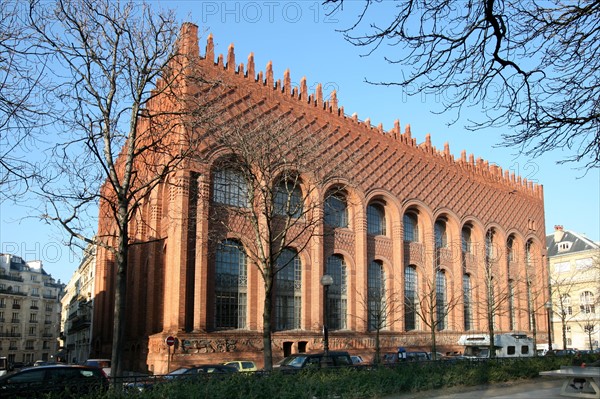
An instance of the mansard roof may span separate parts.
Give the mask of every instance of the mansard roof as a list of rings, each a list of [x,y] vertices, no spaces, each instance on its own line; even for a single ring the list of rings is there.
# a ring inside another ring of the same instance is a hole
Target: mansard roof
[[[560,230],[565,234],[560,235],[550,234],[546,236],[546,244],[548,251],[548,257],[565,255],[590,250],[600,250],[600,245],[581,234],[568,230],[564,230],[561,226]]]
[[[322,85],[317,83],[315,93],[309,93],[306,76],[301,78],[299,87],[292,87],[291,70],[286,69],[281,80],[273,77],[273,66],[271,60],[267,63],[265,71],[256,72],[253,52],[248,56],[246,66],[242,63],[236,64],[236,57],[233,43],[229,47],[226,56],[219,54],[215,59],[214,44],[212,34],[207,37],[204,55],[200,54],[198,27],[191,23],[183,23],[178,44],[178,52],[196,58],[201,67],[227,79],[227,83],[235,83],[254,92],[260,92],[263,98],[276,104],[295,102],[294,108],[305,108],[301,111],[315,115],[315,111],[321,119],[342,125],[351,125],[353,130],[364,135],[380,135],[394,141],[398,146],[409,147],[418,151],[435,162],[441,162],[460,169],[471,176],[480,178],[491,183],[501,185],[510,193],[518,192],[532,196],[538,199],[543,199],[543,187],[483,159],[472,154],[467,155],[466,150],[462,150],[460,158],[456,159],[450,152],[449,142],[445,143],[442,151],[431,144],[431,136],[427,134],[424,142],[418,143],[412,135],[409,123],[401,133],[400,120],[395,120],[393,128],[386,131],[381,123],[376,126],[372,124],[370,118],[360,120],[357,113],[350,115],[346,113],[343,106],[339,106],[336,90],[331,92],[328,99],[324,98]]]

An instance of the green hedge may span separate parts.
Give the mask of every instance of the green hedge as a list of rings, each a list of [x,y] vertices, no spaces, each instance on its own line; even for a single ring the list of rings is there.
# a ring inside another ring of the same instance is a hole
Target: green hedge
[[[565,357],[540,357],[521,359],[499,359],[486,361],[426,362],[402,363],[394,366],[366,367],[309,371],[292,374],[286,374],[278,372],[266,373],[239,373],[223,378],[211,378],[156,384],[152,389],[140,392],[124,392],[112,391],[106,394],[90,397],[90,399],[129,399],[133,397],[156,399],[168,398],[173,399],[206,398],[217,399],[222,398],[226,399],[279,398],[283,399],[344,398],[375,398],[389,395],[443,388],[461,385],[466,386],[533,378],[537,377],[540,371],[556,369],[563,365],[571,365],[572,359]]]

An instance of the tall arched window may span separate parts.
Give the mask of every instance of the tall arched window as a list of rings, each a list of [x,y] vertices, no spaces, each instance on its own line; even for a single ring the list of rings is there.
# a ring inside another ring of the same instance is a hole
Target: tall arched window
[[[367,233],[373,235],[386,235],[386,228],[385,211],[384,207],[380,204],[370,204],[367,208]]]
[[[247,184],[241,171],[233,168],[221,168],[215,170],[213,174],[213,201],[217,203],[238,207],[248,207],[249,203],[249,192]]]
[[[345,196],[340,193],[336,193],[328,195],[325,201],[324,208],[324,222],[331,227],[338,228],[348,228],[348,213],[347,204]]]
[[[416,321],[417,321],[416,315],[418,303],[417,298],[417,276],[416,269],[412,266],[407,266],[405,269],[404,300],[404,310],[405,330],[409,331],[417,329]]]
[[[448,312],[447,303],[447,294],[446,292],[447,288],[446,275],[443,270],[437,270],[436,275],[436,304],[437,322],[436,327],[438,331],[446,329],[446,321]]]
[[[215,328],[220,329],[237,329],[246,327],[247,287],[247,276],[246,255],[243,247],[239,242],[232,240],[225,240],[218,244],[216,252],[215,271]]]
[[[301,329],[301,264],[300,259],[296,251],[287,248],[282,251],[277,260],[276,265],[277,269],[275,283],[275,329],[279,331],[284,330],[297,329]]]
[[[385,277],[383,265],[380,261],[374,260],[369,263],[367,280],[368,288],[368,327],[371,331],[383,329],[386,325],[387,311],[385,291]]]
[[[327,324],[330,330],[338,330],[346,328],[347,300],[347,292],[346,265],[343,257],[336,255],[332,255],[327,259],[326,270],[326,274],[332,276],[333,280],[333,284],[329,286],[327,299],[328,303],[327,309],[328,311]]]
[[[403,218],[404,230],[404,241],[413,242],[418,242],[419,240],[418,224],[418,220],[416,215],[412,213],[406,213]]]
[[[302,191],[298,181],[293,181],[289,180],[287,181],[282,181],[277,187],[274,200],[274,210],[276,214],[280,215],[293,217],[297,218],[301,216],[303,212],[303,200]]]
[[[487,231],[485,238],[485,253],[486,259],[487,261],[491,261],[495,259],[494,240],[495,232],[491,229]]]
[[[446,248],[448,243],[447,244],[447,239],[446,224],[443,220],[439,220],[437,221],[436,221],[434,226],[435,234],[435,244],[436,248]]]
[[[512,262],[515,260],[514,249],[514,238],[512,235],[508,237],[506,246],[507,258],[507,262]]]
[[[462,252],[465,253],[471,253],[472,249],[472,247],[471,228],[467,226],[462,227],[461,236]]]
[[[465,332],[473,329],[473,325],[472,320],[473,320],[472,313],[472,299],[471,297],[472,293],[471,280],[470,275],[464,273],[463,278],[463,308],[464,328]]]
[[[509,330],[514,331],[516,327],[516,319],[514,303],[514,284],[513,280],[509,280],[508,283],[508,298],[509,326]]]

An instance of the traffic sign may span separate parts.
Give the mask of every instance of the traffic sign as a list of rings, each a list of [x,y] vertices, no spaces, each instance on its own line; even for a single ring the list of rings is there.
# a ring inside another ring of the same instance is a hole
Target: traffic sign
[[[165,339],[165,343],[169,346],[173,346],[175,343],[175,338],[173,336],[169,336]]]

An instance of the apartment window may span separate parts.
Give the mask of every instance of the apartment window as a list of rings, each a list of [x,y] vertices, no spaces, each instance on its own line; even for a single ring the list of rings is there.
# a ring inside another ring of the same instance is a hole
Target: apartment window
[[[416,269],[412,266],[405,267],[404,307],[405,331],[416,330],[416,326],[417,298],[417,276]]]
[[[580,294],[580,312],[586,314],[594,314],[595,312],[594,295],[591,291],[585,291]]]
[[[247,184],[241,171],[231,168],[226,168],[222,169],[217,169],[213,175],[213,200],[217,203],[238,207],[248,207],[249,203],[249,190]]]
[[[35,326],[30,326],[29,329],[29,335],[31,336],[35,336],[37,332],[37,330]]]
[[[335,194],[331,194],[326,198],[324,206],[324,223],[331,227],[338,228],[348,228],[348,211],[347,204],[345,196],[340,193]]]
[[[328,313],[327,324],[330,329],[335,330],[346,329],[347,303],[347,296],[346,265],[344,259],[339,255],[332,255],[327,259],[326,266],[326,274],[330,275],[333,279],[333,283],[328,290]]]
[[[29,322],[37,322],[37,315],[36,313],[32,313],[30,314],[30,318]]]
[[[370,204],[367,208],[367,230],[368,234],[375,235],[386,235],[386,228],[385,211],[384,207],[380,204]]]
[[[33,300],[32,299],[30,308],[33,309],[38,309],[38,302],[37,300]]]
[[[215,327],[218,329],[232,329],[245,328],[246,324],[247,277],[246,255],[243,246],[239,243],[233,240],[225,240],[218,245],[216,253],[215,276]]]
[[[277,269],[275,281],[275,329],[280,331],[301,328],[301,271],[302,273],[300,259],[296,251],[291,249],[284,249],[279,256],[277,260]]]
[[[370,262],[368,269],[368,292],[367,298],[368,300],[368,313],[369,323],[368,327],[371,331],[383,329],[386,325],[386,320],[387,312],[385,288],[385,275],[383,265],[381,261],[374,260]]]
[[[39,288],[35,287],[33,288],[32,289],[31,294],[35,296],[39,296]]]
[[[19,313],[17,312],[13,312],[12,315],[12,323],[18,323],[20,322],[19,317]]]

